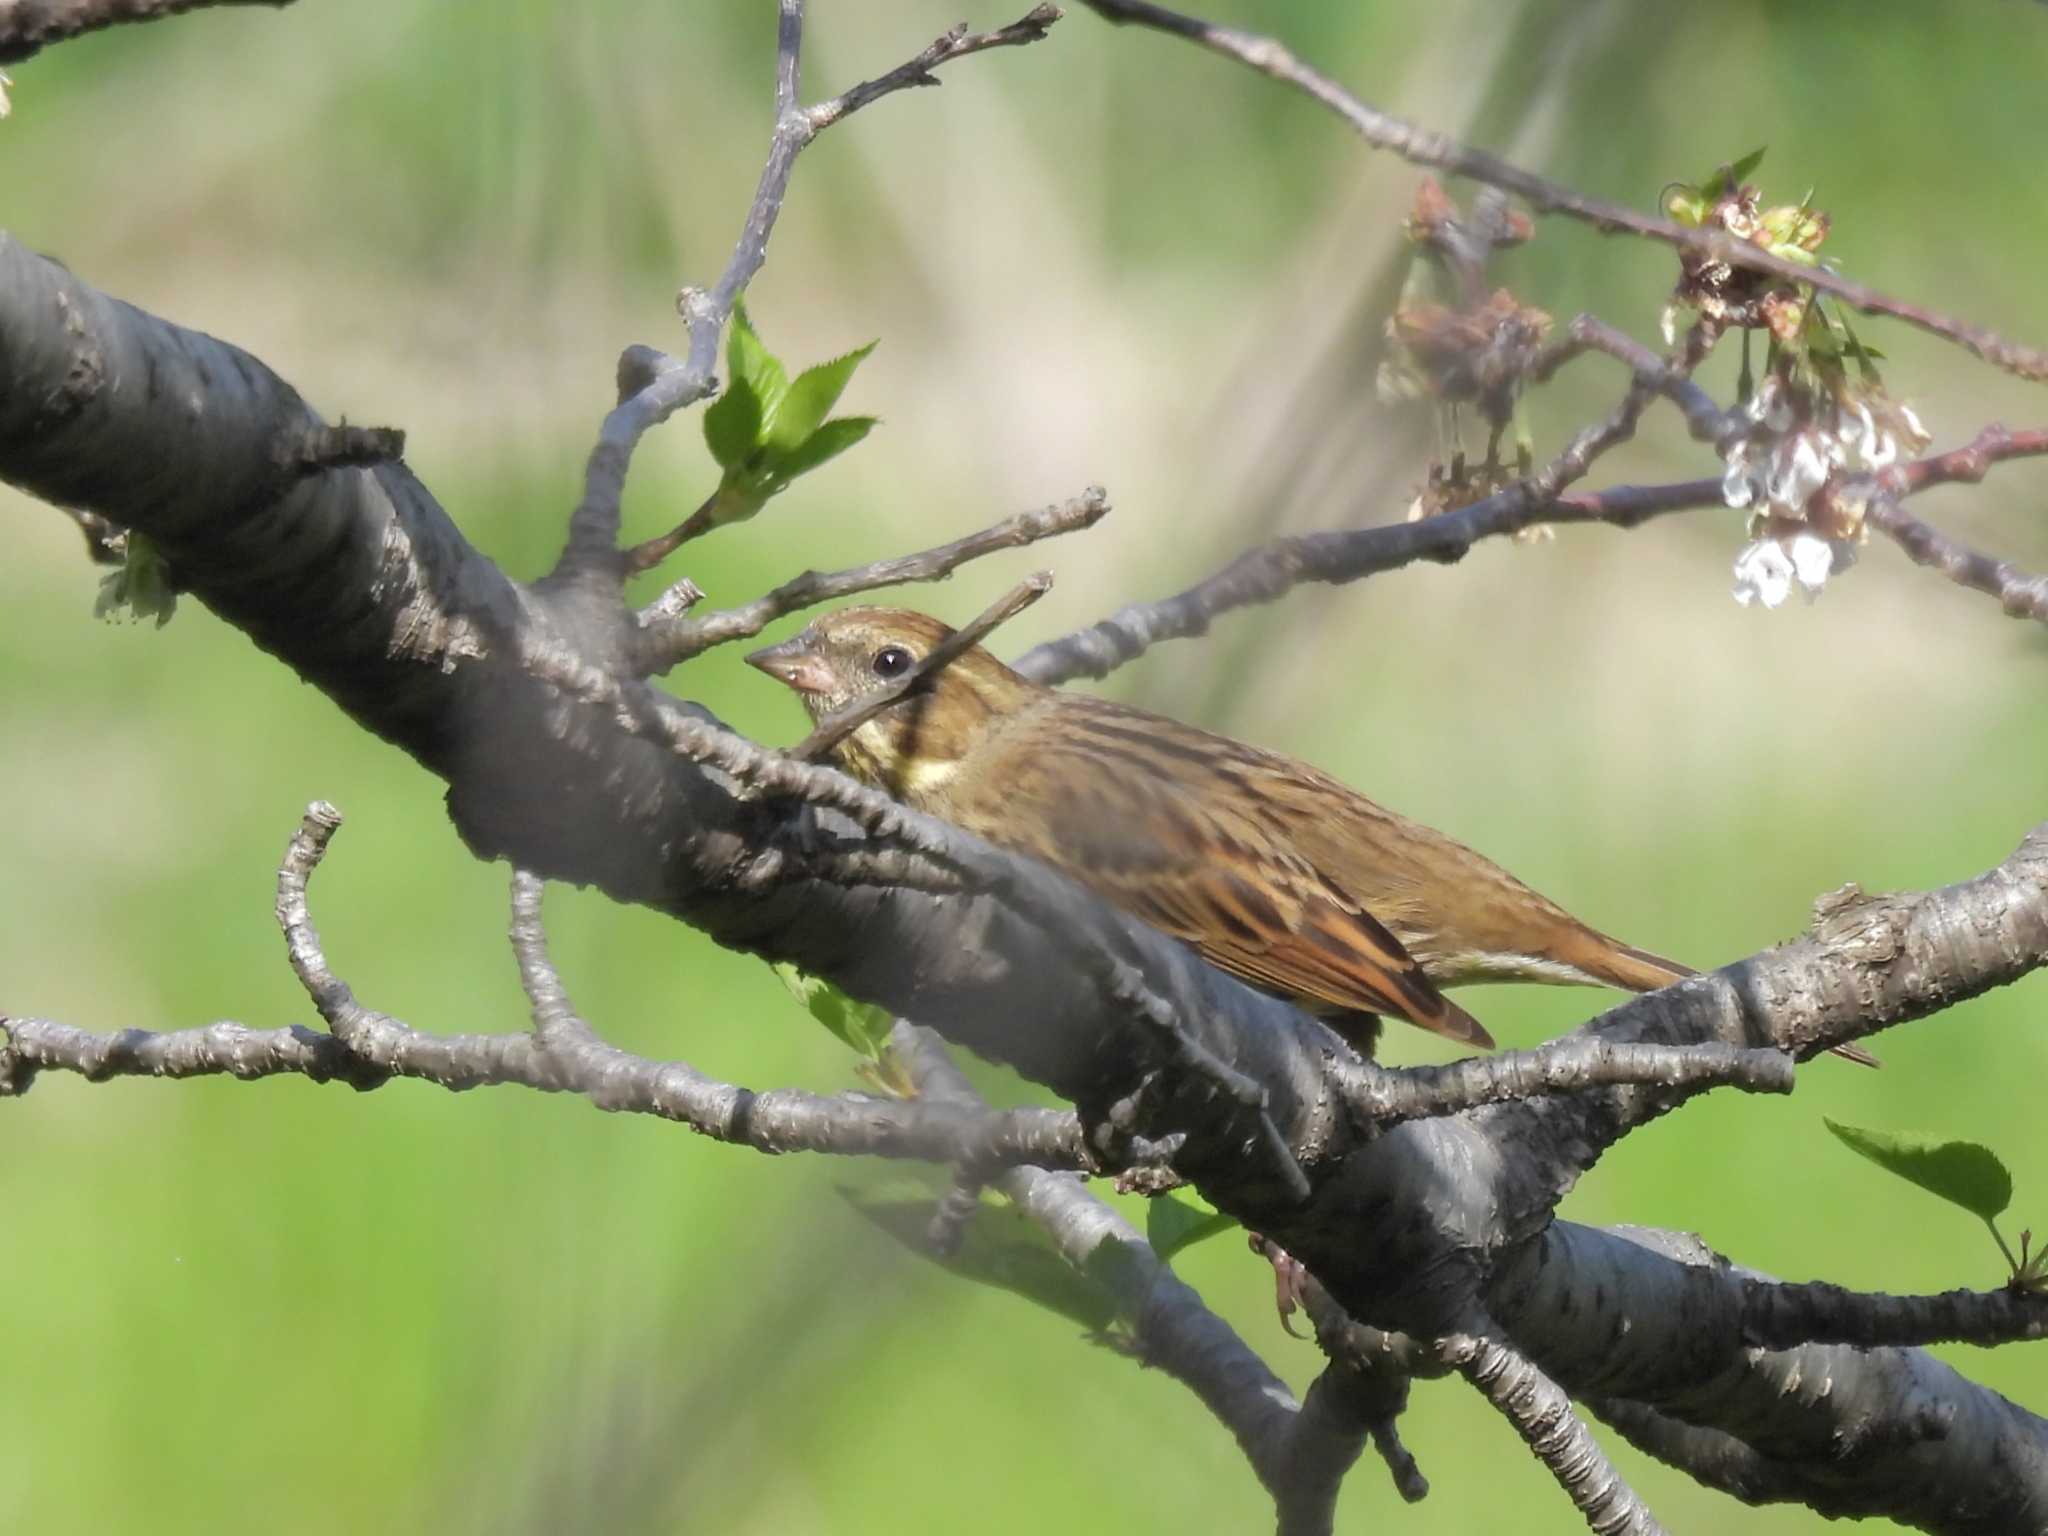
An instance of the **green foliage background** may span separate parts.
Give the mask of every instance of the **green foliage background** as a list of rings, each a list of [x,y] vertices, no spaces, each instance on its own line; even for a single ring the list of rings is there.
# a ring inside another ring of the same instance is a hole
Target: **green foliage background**
[[[1268,1510],[1227,1439],[1187,1394],[1002,1293],[974,1290],[893,1248],[834,1192],[869,1168],[753,1155],[532,1093],[50,1080],[0,1111],[0,1243],[12,1336],[0,1399],[0,1526],[52,1532],[1259,1530]],[[882,336],[846,407],[885,418],[871,441],[686,560],[715,603],[743,599],[797,568],[891,554],[1103,481],[1119,509],[1095,534],[1049,552],[1063,583],[1008,636],[1016,646],[1182,584],[1261,533],[1399,517],[1430,433],[1372,401],[1371,357],[1414,174],[1280,89],[1185,47],[1076,14],[1039,48],[976,59],[833,130],[804,158],[752,307],[771,346],[804,361]],[[114,294],[249,347],[330,415],[407,427],[413,464],[481,547],[525,577],[554,553],[622,343],[678,341],[672,290],[716,275],[739,225],[768,129],[772,7],[308,0],[282,11],[229,9],[83,40],[21,66],[0,152],[8,226]],[[1631,940],[1713,965],[1797,931],[1823,890],[1943,884],[1995,863],[2048,808],[2043,637],[1877,545],[1811,609],[1749,613],[1727,597],[1737,515],[1699,514],[1628,534],[1586,529],[1234,618],[1201,647],[1166,646],[1115,681],[1121,693],[1313,758],[1391,803],[1454,831]],[[0,1007],[100,1029],[308,1021],[269,916],[271,872],[304,802],[329,797],[351,817],[313,891],[332,959],[365,999],[430,1029],[519,1029],[502,872],[462,853],[428,778],[193,604],[164,632],[93,621],[94,575],[62,518],[10,494],[0,622]],[[1766,142],[1765,189],[1836,213],[1829,252],[1855,275],[2043,342],[2036,142],[2048,14],[2031,5],[1564,3],[1246,4],[1219,14],[1273,31],[1359,91],[1588,190],[1650,206],[1660,186]],[[1716,1096],[1626,1142],[1567,1201],[1570,1217],[1685,1227],[1763,1270],[1907,1292],[2001,1278],[1977,1223],[1884,1178],[1830,1142],[1820,1118],[1982,1137],[2015,1169],[2014,1228],[2048,1219],[2048,1138],[2038,1113],[2048,986],[2039,979],[1886,1037],[1884,1073],[1816,1063],[1792,1100]],[[558,956],[582,1009],[616,1040],[755,1085],[845,1086],[852,1061],[768,972],[647,914],[561,891],[549,898]],[[1411,1513],[1370,1466],[1346,1492],[1346,1528],[1577,1530],[1581,1526],[1503,1423],[1451,1384],[1419,1390],[1406,1432],[1436,1491]],[[1562,318],[1587,306],[1647,337],[1672,273],[1668,257],[1551,222],[1503,278]],[[2044,398],[1898,327],[1869,330],[1946,447],[1989,420],[2039,421]],[[807,73],[814,96],[896,63],[957,17],[907,0],[819,0]],[[1925,514],[2035,570],[2048,565],[2041,471],[1927,497]],[[1263,1270],[1230,1242],[1207,1243],[1181,1267],[1299,1385],[1316,1357],[1278,1331]],[[627,511],[641,537],[701,500],[715,475],[688,420],[644,453]],[[1746,1511],[1617,1447],[1668,1524],[1696,1532],[1808,1529],[1803,1511]],[[790,704],[725,652],[687,668],[678,685],[767,740],[800,732]],[[1603,1005],[1596,994],[1491,992],[1469,1001],[1503,1039],[1530,1044]],[[1619,392],[1602,362],[1583,363],[1531,411],[1541,454]],[[1710,473],[1666,416],[1604,478]],[[2048,1411],[2037,1351],[1955,1352],[1967,1372]],[[963,618],[1045,554],[979,566],[921,600]]]

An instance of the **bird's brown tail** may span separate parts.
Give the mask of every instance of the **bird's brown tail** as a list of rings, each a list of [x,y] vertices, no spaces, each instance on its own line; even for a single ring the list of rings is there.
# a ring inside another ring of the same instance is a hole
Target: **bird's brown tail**
[[[1639,993],[1657,990],[1699,973],[1692,968],[1646,951],[1617,943],[1602,936],[1597,943],[1585,945],[1582,950],[1567,957],[1574,967],[1599,980],[1626,990]]]
[[[1649,992],[1698,974],[1694,969],[1646,951],[1603,939],[1598,946],[1587,946],[1586,953],[1572,955],[1572,963],[1579,969],[1613,985],[1635,992]],[[1865,1066],[1878,1067],[1883,1063],[1873,1054],[1856,1044],[1842,1044],[1830,1048],[1831,1053]]]

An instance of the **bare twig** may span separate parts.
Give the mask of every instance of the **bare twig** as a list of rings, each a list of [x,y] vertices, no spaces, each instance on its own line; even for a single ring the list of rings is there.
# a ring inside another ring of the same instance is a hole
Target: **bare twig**
[[[1667,513],[1724,506],[1720,479],[1647,487],[1621,487],[1546,501],[1527,481],[1459,509],[1416,521],[1284,537],[1242,552],[1219,571],[1171,598],[1127,606],[1096,624],[1034,648],[1012,664],[1027,676],[1050,685],[1082,676],[1104,677],[1161,641],[1205,635],[1214,619],[1239,608],[1275,601],[1305,582],[1342,584],[1421,561],[1453,564],[1484,539],[1508,535],[1537,523],[1605,523],[1628,528]],[[1568,470],[1587,456],[1575,446],[1560,457]]]
[[[996,628],[1037,601],[1052,587],[1052,574],[1041,570],[1019,583],[968,624],[950,634],[903,675],[888,686],[827,716],[789,754],[804,762],[821,762],[841,741],[912,693],[922,690],[929,680],[965,653],[979,645]]]
[[[1629,367],[1640,390],[1669,399],[1685,416],[1690,434],[1700,441],[1718,446],[1726,437],[1748,425],[1746,418],[1722,411],[1708,392],[1689,377],[1698,358],[1669,363],[1643,344],[1591,314],[1580,314],[1571,321],[1563,338],[1545,351],[1529,369],[1532,382],[1545,382],[1572,360],[1591,351],[1609,355]]]
[[[1338,1062],[1332,1065],[1354,1109],[1383,1127],[1413,1119],[1458,1113],[1478,1105],[1584,1091],[1593,1087],[1632,1084],[1669,1088],[1680,1099],[1712,1087],[1731,1086],[1748,1092],[1790,1093],[1794,1086],[1794,1059],[1780,1050],[1744,1048],[1715,1042],[1678,1046],[1618,1042],[1597,1036],[1572,1035],[1529,1050],[1466,1059],[1442,1065],[1390,1069],[1371,1063]]]
[[[169,1033],[130,1029],[101,1034],[42,1018],[0,1017],[0,1097],[26,1093],[38,1072],[47,1069],[70,1072],[94,1083],[117,1077],[144,1076],[168,1079],[223,1075],[247,1081],[278,1075],[300,1075],[317,1082],[342,1081],[361,1089],[377,1088],[394,1073],[368,1065],[333,1036],[300,1026],[259,1031],[230,1021]],[[440,1076],[435,1071],[407,1075]]]
[[[102,1037],[40,1019],[1,1020],[0,1093],[24,1092],[39,1069],[68,1070],[90,1077],[227,1075],[250,1079],[289,1073],[372,1088],[393,1077],[420,1078],[450,1089],[506,1085],[580,1094],[602,1109],[654,1115],[682,1123],[707,1136],[770,1153],[810,1151],[946,1162],[990,1171],[1024,1162],[1052,1168],[1094,1169],[1075,1114],[1038,1108],[994,1110],[850,1094],[828,1097],[788,1090],[756,1092],[707,1077],[683,1062],[652,1062],[607,1045],[575,1014],[546,955],[540,915],[541,881],[523,872],[514,876],[511,938],[534,1015],[533,1033],[433,1036],[361,1005],[330,968],[308,910],[307,886],[342,818],[331,805],[316,802],[299,825],[279,873],[278,915],[293,968],[333,1032],[324,1036],[303,1028],[257,1031],[226,1023],[166,1035],[133,1030]]]
[[[1892,317],[1941,337],[2004,370],[2033,382],[2048,380],[2048,352],[2006,340],[1994,332],[1893,297],[1819,267],[1802,266],[1718,231],[1690,228],[1617,204],[1580,194],[1477,149],[1368,106],[1337,83],[1304,63],[1276,39],[1213,24],[1142,0],[1086,0],[1092,10],[1114,23],[1135,23],[1188,39],[1302,91],[1340,116],[1372,147],[1387,150],[1414,164],[1469,177],[1520,197],[1540,212],[1566,214],[1606,233],[1627,233],[1833,295],[1843,303],[1865,313]]]
[[[1936,570],[1956,583],[1994,596],[2010,616],[2048,622],[2048,577],[2032,575],[1998,559],[1969,548],[1904,509],[1903,498],[1941,484],[1982,482],[1992,465],[2009,459],[2048,455],[2048,427],[2016,432],[1994,424],[1984,429],[1967,445],[1824,488],[1823,494],[1850,506],[1864,501],[1863,519],[1892,539],[1917,563]]]
[[[834,98],[806,109],[813,135],[889,92],[913,86],[937,86],[940,82],[931,72],[943,63],[989,49],[1041,42],[1064,13],[1057,5],[1042,2],[1014,23],[985,33],[969,34],[966,23],[959,23],[911,60],[884,75],[857,85]]]
[[[641,436],[677,411],[708,396],[714,390],[718,343],[738,299],[765,261],[767,243],[780,212],[797,156],[821,131],[880,97],[907,86],[932,83],[931,71],[942,63],[989,48],[1037,41],[1061,15],[1056,8],[1042,4],[1008,27],[972,37],[956,27],[902,67],[809,109],[800,104],[800,62],[805,0],[779,0],[776,79],[776,125],[763,171],[731,259],[711,291],[685,287],[677,301],[691,337],[687,359],[681,362],[641,347],[621,362],[621,385],[636,379],[643,383],[607,416],[586,468],[583,494],[571,518],[568,542],[549,580],[561,585],[588,578],[611,584],[624,579],[626,558],[617,548],[625,474]]]
[[[1430,1351],[1404,1335],[1392,1334],[1358,1323],[1348,1315],[1314,1276],[1298,1266],[1295,1294],[1314,1327],[1316,1341],[1330,1362],[1328,1369],[1346,1375],[1375,1449],[1402,1499],[1410,1504],[1420,1502],[1429,1492],[1429,1482],[1399,1434],[1398,1417],[1406,1409],[1411,1381],[1442,1376],[1450,1370]],[[1271,1240],[1256,1238],[1252,1247],[1276,1265],[1293,1261]]]
[[[1910,495],[1942,483],[1981,483],[1992,464],[2015,458],[2048,455],[2048,427],[2015,432],[1997,424],[1985,427],[1970,443],[1959,448],[1894,465],[1877,474],[1880,487],[1898,496]]]
[[[1565,494],[1545,502],[1545,491],[1583,475],[1591,460],[1632,430],[1645,380],[1680,406],[1695,437],[1715,442],[1718,415],[1648,350],[1595,321],[1581,330],[1585,349],[1608,351],[1636,369],[1639,382],[1609,421],[1587,429],[1539,475],[1459,509],[1413,522],[1292,536],[1244,551],[1212,576],[1169,598],[1122,608],[1105,620],[1035,648],[1013,663],[1024,674],[1047,684],[1106,675],[1162,641],[1204,635],[1216,618],[1241,607],[1273,602],[1303,582],[1342,584],[1420,561],[1455,562],[1483,539],[1511,534],[1536,523],[1602,523],[1627,528],[1668,513],[1726,506],[1720,479]],[[2015,617],[2048,617],[2048,582],[1956,544],[1896,505],[1903,498],[1941,484],[1980,481],[1995,462],[2048,454],[2048,428],[2018,433],[1991,426],[1967,446],[1848,480],[1824,493],[1839,498],[1868,497],[1867,519],[1915,556],[1958,582],[1994,594]]]
[[[1435,1345],[1439,1360],[1464,1375],[1507,1419],[1585,1517],[1589,1527],[1603,1536],[1656,1536],[1663,1529],[1606,1456],[1572,1408],[1569,1396],[1525,1356],[1501,1340],[1469,1332],[1448,1336]]]
[[[1966,546],[1913,514],[1891,497],[1873,498],[1865,513],[1866,522],[1894,540],[1915,563],[1935,570],[1955,583],[1993,596],[2007,615],[2048,624],[2048,576],[2029,574],[2006,562]]]
[[[646,673],[657,674],[710,648],[753,636],[784,616],[836,598],[898,585],[942,579],[964,564],[983,556],[1095,525],[1111,508],[1101,487],[1092,487],[1066,502],[1011,516],[985,529],[925,551],[832,572],[807,571],[743,606],[648,628],[643,662]]]

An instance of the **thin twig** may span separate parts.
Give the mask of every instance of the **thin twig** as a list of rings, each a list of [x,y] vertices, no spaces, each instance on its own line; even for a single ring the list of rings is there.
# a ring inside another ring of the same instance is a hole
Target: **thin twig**
[[[2048,454],[2048,427],[2016,432],[1994,424],[1983,429],[1970,444],[1825,488],[1823,494],[1851,506],[1865,500],[1864,520],[1896,542],[1917,563],[1935,570],[1955,583],[1997,597],[2004,611],[2013,617],[2048,622],[2048,577],[2029,574],[2009,563],[1970,548],[1904,509],[1903,498],[1939,484],[1982,482],[1992,465],[2006,460]]]
[[[1242,552],[1217,572],[1178,594],[1156,602],[1128,605],[1098,623],[1032,649],[1012,664],[1039,683],[1058,684],[1079,676],[1104,677],[1161,641],[1205,635],[1214,619],[1239,608],[1273,602],[1305,582],[1342,584],[1422,561],[1453,564],[1484,539],[1506,536],[1537,523],[1603,523],[1630,529],[1654,517],[1680,511],[1725,507],[1719,477],[1651,487],[1623,487],[1544,499],[1532,479],[1458,509],[1415,521],[1284,537]],[[1589,451],[1575,442],[1541,478],[1564,480],[1583,470]]]
[[[1865,521],[1895,541],[1916,564],[1931,568],[1957,584],[1995,597],[2008,616],[2048,623],[2048,576],[2034,575],[1961,543],[1903,508],[1896,500],[1879,496],[1868,505]]]
[[[1447,1336],[1435,1345],[1438,1358],[1463,1376],[1503,1414],[1600,1536],[1660,1536],[1662,1527],[1606,1456],[1572,1408],[1568,1394],[1522,1353],[1498,1339],[1467,1332]]]
[[[813,135],[883,95],[910,86],[937,86],[940,82],[931,72],[946,62],[988,49],[1029,44],[1044,40],[1052,26],[1065,15],[1059,6],[1044,2],[1013,23],[986,33],[969,34],[966,23],[957,24],[913,59],[882,76],[854,86],[837,97],[806,109]]]
[[[1794,1058],[1782,1051],[1709,1042],[1680,1046],[1614,1041],[1600,1036],[1570,1035],[1530,1050],[1475,1057],[1441,1065],[1392,1068],[1340,1059],[1332,1065],[1354,1110],[1383,1128],[1409,1120],[1460,1113],[1480,1105],[1579,1092],[1596,1087],[1640,1085],[1671,1089],[1677,1101],[1713,1087],[1728,1086],[1754,1093],[1791,1093],[1795,1082]]]
[[[86,1077],[231,1075],[247,1080],[290,1073],[370,1089],[395,1076],[428,1080],[451,1090],[506,1085],[580,1094],[599,1108],[676,1120],[707,1136],[769,1153],[808,1151],[941,1162],[991,1171],[1027,1162],[1041,1167],[1094,1170],[1075,1114],[1033,1107],[999,1110],[848,1094],[828,1097],[790,1090],[756,1092],[708,1077],[683,1062],[654,1062],[609,1046],[575,1013],[546,954],[537,877],[515,874],[511,937],[535,1020],[532,1033],[434,1035],[362,1006],[329,965],[308,907],[308,885],[342,819],[324,801],[308,808],[279,870],[277,913],[293,968],[333,1033],[324,1035],[300,1027],[259,1032],[228,1022],[171,1034],[134,1030],[99,1036],[41,1019],[0,1019],[0,1094],[19,1094],[41,1069],[70,1070]]]
[[[1481,540],[1511,534],[1536,523],[1599,523],[1628,528],[1669,513],[1727,506],[1719,478],[1652,486],[1625,486],[1542,499],[1544,487],[1583,474],[1591,449],[1613,447],[1618,429],[1641,405],[1634,389],[1612,419],[1586,431],[1540,474],[1467,506],[1413,522],[1291,536],[1246,550],[1217,572],[1168,599],[1126,606],[1098,623],[1036,647],[1012,663],[1023,674],[1050,685],[1081,676],[1102,678],[1162,641],[1204,635],[1215,619],[1237,608],[1273,602],[1304,582],[1342,584],[1422,561],[1454,563]],[[2017,617],[2039,618],[2048,612],[2044,580],[1967,549],[1895,507],[1898,500],[1940,484],[1981,481],[1991,465],[2011,459],[2048,455],[2048,428],[2016,433],[1994,425],[1968,445],[1825,488],[1822,494],[1844,499],[1868,497],[1868,520],[1920,560],[1967,586],[1992,593]],[[1695,437],[1714,441],[1713,419],[1688,392],[1659,386],[1684,412]],[[1621,348],[1589,341],[1590,348],[1613,352],[1639,371],[1664,368],[1647,349],[1634,356],[1626,337],[1600,326]]]
[[[2048,352],[2006,340],[1994,332],[1909,303],[1819,267],[1802,266],[1719,231],[1689,228],[1615,203],[1584,196],[1491,155],[1371,107],[1302,61],[1276,39],[1213,24],[1142,0],[1086,0],[1091,9],[1113,23],[1135,23],[1188,39],[1300,90],[1339,115],[1372,147],[1387,150],[1410,162],[1479,181],[1519,196],[1538,211],[1568,215],[1606,233],[1628,233],[1829,294],[1861,312],[1893,317],[1938,336],[2019,377],[2036,382],[2048,380]]]
[[[1095,525],[1111,508],[1101,487],[1091,487],[1068,501],[1015,515],[957,540],[917,553],[832,572],[806,571],[743,606],[668,624],[648,625],[641,660],[648,675],[658,674],[713,647],[753,636],[782,617],[840,597],[904,584],[940,580],[971,560]]]
[[[1690,434],[1699,441],[1717,446],[1731,435],[1749,426],[1746,417],[1722,411],[1709,393],[1689,376],[1699,359],[1689,357],[1676,363],[1668,362],[1645,345],[1587,312],[1572,319],[1563,338],[1540,355],[1528,371],[1531,382],[1545,383],[1570,361],[1591,351],[1606,354],[1628,366],[1640,388],[1670,400],[1685,416]]]
[[[1016,585],[972,621],[949,635],[904,674],[884,688],[827,716],[789,754],[802,762],[821,762],[841,741],[909,695],[922,690],[933,677],[965,653],[979,645],[993,630],[1037,601],[1052,587],[1052,572],[1040,570]]]
[[[1399,1434],[1399,1418],[1406,1408],[1412,1380],[1436,1378],[1449,1370],[1430,1351],[1404,1335],[1389,1333],[1354,1321],[1311,1273],[1298,1266],[1295,1292],[1314,1329],[1317,1343],[1329,1361],[1329,1369],[1350,1377],[1373,1444],[1401,1498],[1410,1504],[1420,1502],[1429,1492],[1429,1482]],[[1270,1240],[1258,1239],[1254,1248],[1275,1264],[1293,1261]]]

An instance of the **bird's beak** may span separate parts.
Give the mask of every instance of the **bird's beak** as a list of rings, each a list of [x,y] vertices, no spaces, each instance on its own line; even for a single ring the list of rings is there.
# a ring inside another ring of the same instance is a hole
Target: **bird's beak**
[[[834,681],[827,663],[812,648],[808,634],[800,634],[788,641],[750,653],[745,659],[748,663],[782,682],[801,695],[825,694],[831,691]]]

